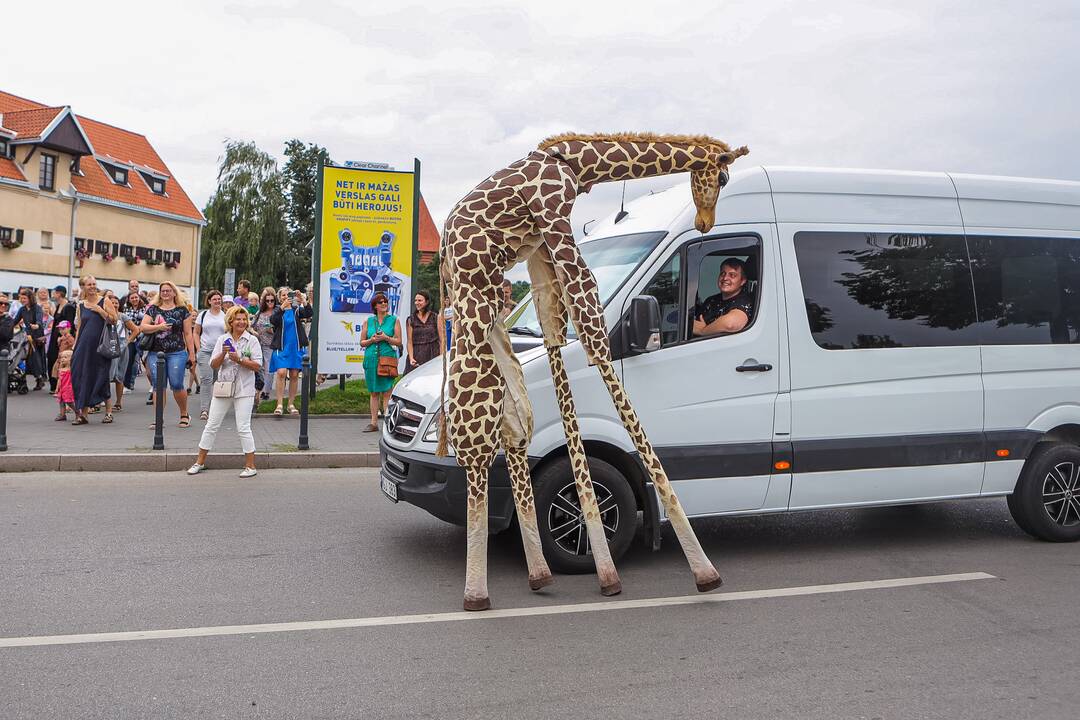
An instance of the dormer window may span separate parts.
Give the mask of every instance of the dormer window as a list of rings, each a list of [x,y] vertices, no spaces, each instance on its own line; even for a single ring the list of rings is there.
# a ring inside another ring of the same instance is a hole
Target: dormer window
[[[165,195],[166,179],[140,170],[140,174],[147,185],[152,192],[158,195]]]
[[[128,169],[121,166],[112,164],[104,161],[99,161],[101,166],[109,178],[114,184],[121,185],[128,185]]]
[[[0,137],[0,158],[10,158],[10,149],[9,140],[6,138]]]

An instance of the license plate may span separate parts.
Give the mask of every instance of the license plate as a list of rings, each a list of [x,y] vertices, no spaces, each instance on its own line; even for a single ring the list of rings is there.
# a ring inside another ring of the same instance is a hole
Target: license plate
[[[380,478],[381,490],[387,498],[394,502],[398,502],[397,491],[397,483],[385,475],[381,475]]]

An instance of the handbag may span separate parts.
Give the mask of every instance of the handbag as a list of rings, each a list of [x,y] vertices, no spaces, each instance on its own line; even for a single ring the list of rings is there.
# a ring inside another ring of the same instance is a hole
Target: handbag
[[[212,397],[217,398],[231,398],[234,396],[236,388],[236,377],[232,380],[220,381],[215,381],[213,385]]]
[[[151,333],[142,333],[135,339],[136,347],[139,352],[148,352],[153,349],[155,338],[155,334]]]
[[[397,378],[398,374],[398,360],[396,356],[381,356],[378,358],[377,375],[381,377]]]
[[[108,359],[115,359],[121,356],[123,349],[115,324],[106,321],[103,326],[97,348],[97,353],[102,357]]]

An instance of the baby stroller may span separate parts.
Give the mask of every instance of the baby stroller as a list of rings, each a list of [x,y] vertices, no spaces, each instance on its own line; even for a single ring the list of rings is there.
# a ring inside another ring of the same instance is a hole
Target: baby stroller
[[[30,391],[27,383],[26,362],[28,353],[29,339],[25,332],[17,332],[8,344],[8,393],[17,393],[21,395],[26,395]]]

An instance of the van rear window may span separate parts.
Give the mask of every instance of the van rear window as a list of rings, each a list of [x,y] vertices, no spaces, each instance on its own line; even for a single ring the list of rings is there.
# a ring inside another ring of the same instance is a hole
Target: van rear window
[[[979,341],[971,274],[963,235],[803,231],[795,234],[794,242],[810,330],[817,345],[829,350],[904,347],[974,345]]]
[[[983,344],[1063,344],[1080,342],[1080,239],[1055,238],[969,236]]]

